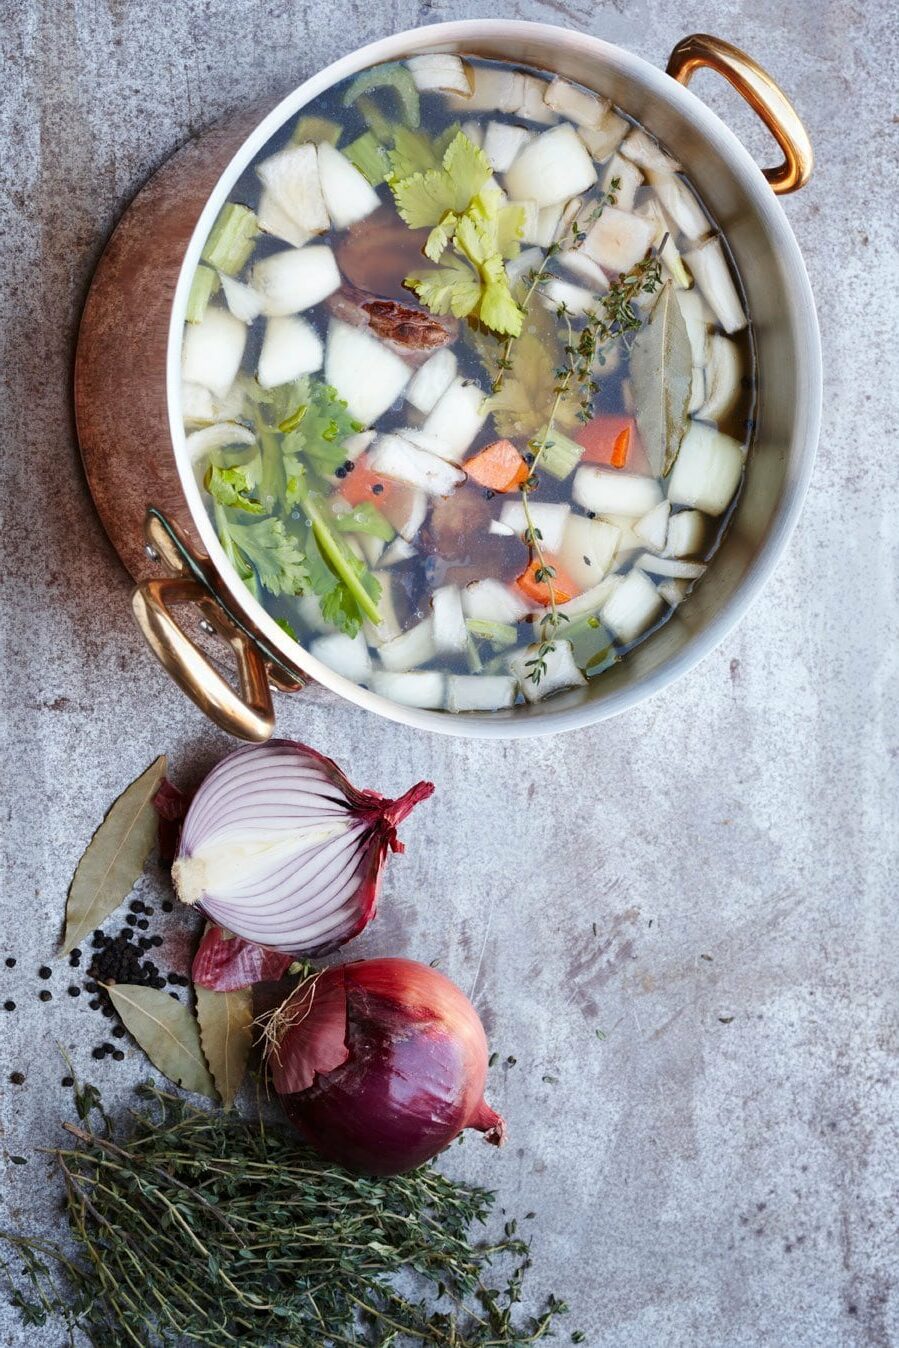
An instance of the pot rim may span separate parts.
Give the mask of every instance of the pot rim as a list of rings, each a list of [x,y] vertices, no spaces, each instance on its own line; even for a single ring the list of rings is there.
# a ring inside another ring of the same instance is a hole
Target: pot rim
[[[648,61],[618,46],[588,34],[534,21],[477,19],[425,25],[367,43],[322,69],[280,100],[243,142],[219,178],[196,223],[184,255],[172,303],[167,347],[166,390],[171,438],[180,480],[194,523],[216,571],[238,610],[246,611],[272,648],[289,664],[351,702],[396,722],[448,735],[500,739],[538,736],[583,727],[615,716],[673,684],[708,656],[733,630],[757,598],[781,558],[801,512],[815,460],[821,418],[822,368],[820,337],[812,291],[802,254],[782,209],[758,165],[732,130],[694,93]],[[330,669],[285,633],[247,589],[227,559],[204,504],[187,454],[181,409],[180,354],[190,284],[206,238],[235,181],[282,124],[331,86],[367,67],[418,52],[466,44],[488,36],[504,38],[513,48],[518,40],[542,42],[550,58],[553,48],[576,48],[641,83],[653,93],[675,105],[704,135],[740,182],[782,262],[786,313],[797,371],[797,396],[789,470],[777,510],[749,571],[707,626],[675,655],[632,684],[605,697],[522,716],[510,712],[460,715],[398,704],[364,688]]]

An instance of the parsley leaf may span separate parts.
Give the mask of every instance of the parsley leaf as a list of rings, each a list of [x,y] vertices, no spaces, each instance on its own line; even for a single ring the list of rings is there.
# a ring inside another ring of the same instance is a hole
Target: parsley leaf
[[[221,468],[211,464],[205,479],[205,488],[217,503],[224,506],[241,510],[253,514],[264,514],[264,509],[262,503],[252,498],[249,494],[255,485],[255,476],[248,467]]]
[[[261,585],[273,595],[307,593],[310,587],[310,576],[306,558],[299,540],[288,532],[283,521],[272,517],[241,524],[220,510],[217,517],[220,529],[226,530],[227,540],[223,539],[223,545],[230,544],[245,568],[257,575]]]
[[[334,524],[338,531],[368,534],[388,542],[394,538],[395,530],[382,513],[370,501],[363,501],[351,511],[334,517]]]
[[[363,616],[360,607],[348,584],[335,574],[322,552],[314,533],[310,532],[307,546],[310,586],[318,597],[323,618],[341,632],[352,638],[360,631]],[[347,549],[343,549],[343,565],[349,569],[373,601],[377,603],[382,589],[374,576],[367,572],[363,562]]]
[[[331,386],[305,378],[292,387],[295,407],[293,428],[283,435],[282,446],[288,476],[297,468],[297,456],[302,456],[309,466],[324,476],[331,474],[346,460],[346,454],[342,446],[348,437],[363,428],[348,412],[346,402],[339,398],[336,389]],[[305,413],[297,419],[296,412],[302,406],[306,407]]]

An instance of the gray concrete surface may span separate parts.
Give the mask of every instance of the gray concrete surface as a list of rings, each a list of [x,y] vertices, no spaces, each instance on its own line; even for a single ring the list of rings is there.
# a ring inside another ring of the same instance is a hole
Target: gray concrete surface
[[[699,670],[650,704],[586,734],[534,743],[486,744],[431,738],[368,717],[320,691],[281,704],[281,728],[335,756],[361,784],[396,792],[427,774],[438,792],[404,827],[409,852],[391,866],[380,918],[353,953],[397,951],[441,963],[474,997],[500,1055],[518,1063],[492,1072],[490,1098],[508,1117],[511,1143],[501,1155],[470,1141],[452,1163],[496,1187],[511,1212],[535,1209],[535,1283],[567,1298],[591,1348],[880,1348],[899,1343],[897,1260],[897,620],[896,109],[897,31],[890,5],[808,4],[801,0],[685,0],[679,7],[599,0],[508,0],[506,13],[589,29],[660,63],[683,33],[712,30],[758,56],[796,97],[819,153],[814,184],[785,204],[819,296],[827,374],[823,440],[807,507],[781,570],[741,627]],[[37,1002],[36,967],[52,954],[73,865],[113,796],[160,750],[188,777],[227,748],[148,657],[129,619],[128,586],[91,512],[72,436],[68,381],[74,328],[90,270],[125,200],[180,141],[227,109],[292,84],[358,42],[418,22],[495,13],[495,6],[390,0],[325,7],[297,0],[1,2],[0,184],[3,512],[4,860],[0,954],[19,958],[15,971],[0,965],[0,1001],[13,996],[18,1012],[0,1015],[1,1154],[7,1221],[49,1231],[56,1217],[42,1159],[11,1167],[7,1157],[53,1141],[65,1109],[56,1041],[120,1103],[145,1066],[134,1050],[124,1064],[92,1064],[98,1017],[65,995],[66,970],[54,974],[52,1003]],[[696,85],[766,159],[773,153],[749,115],[709,76]],[[27,1331],[0,1300],[0,1343],[57,1344],[61,1336]],[[25,1086],[8,1084],[11,1069],[27,1071]]]

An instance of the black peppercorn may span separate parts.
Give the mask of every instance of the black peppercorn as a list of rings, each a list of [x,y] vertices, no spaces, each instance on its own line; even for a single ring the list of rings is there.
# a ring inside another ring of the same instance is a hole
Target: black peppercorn
[[[135,914],[142,912],[144,907],[143,903],[139,900],[133,900],[129,906],[129,911]]]
[[[46,1002],[52,999],[52,994],[49,990],[45,989],[39,993],[39,998],[42,1002]]]
[[[71,1088],[74,1084],[74,1077],[66,1075],[62,1078],[60,1083],[62,1087],[67,1088]]]
[[[119,1061],[124,1060],[125,1055],[123,1051],[119,1050],[115,1050],[112,1055],[114,1060]]]
[[[10,1074],[9,1079],[12,1084],[19,1085],[23,1084],[25,1080],[24,1074],[18,1071],[14,1071]]]
[[[16,1003],[11,1000],[6,1000],[4,1003],[4,1010],[11,1012],[16,1009]]]
[[[129,913],[126,917],[126,921],[129,926],[134,927],[136,924],[138,919],[133,913]]]
[[[161,905],[162,911],[166,913],[171,913],[173,910],[173,905],[172,901],[168,900],[164,900]]]
[[[95,1047],[92,1051],[92,1057],[96,1060],[101,1060],[104,1056],[104,1050],[100,1047]]]
[[[383,493],[384,488],[383,484],[379,483],[375,483],[372,487],[372,491],[374,495],[379,495]]]
[[[179,1000],[179,994],[173,990],[168,993],[170,997],[175,1000]]]
[[[163,944],[163,939],[161,935],[156,935],[150,939],[151,946],[156,947],[161,947]]]
[[[122,1038],[126,1033],[125,1027],[121,1025],[116,1025],[111,1032],[114,1038]]]
[[[143,909],[145,916],[151,917],[155,914],[155,909],[151,906],[144,905]]]
[[[335,476],[339,479],[344,479],[346,476],[346,468],[340,465],[335,471]]]
[[[74,998],[80,996],[80,988],[75,985],[71,985],[67,990],[69,996]]]
[[[52,970],[47,966],[42,966],[38,971],[38,975],[41,979],[46,980],[52,976]]]
[[[15,967],[16,963],[16,959],[13,957],[6,957],[5,963],[7,968],[11,968]]]
[[[95,998],[90,1000],[89,1005],[90,1009],[94,1010],[98,1010],[101,1004],[99,998]]]
[[[149,926],[149,922],[145,919],[139,919],[136,924],[137,928],[141,930],[146,931]]]

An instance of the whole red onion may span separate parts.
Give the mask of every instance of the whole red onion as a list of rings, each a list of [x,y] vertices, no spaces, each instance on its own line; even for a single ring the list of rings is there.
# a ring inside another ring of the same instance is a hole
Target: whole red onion
[[[319,1152],[351,1169],[377,1175],[401,1173],[421,1165],[447,1146],[465,1127],[478,1129],[496,1146],[504,1141],[505,1123],[483,1100],[488,1060],[487,1038],[472,1003],[446,976],[431,967],[410,960],[385,958],[361,961],[333,967],[302,983],[277,1011],[269,1027],[269,1063],[273,1082],[290,1121]]]

